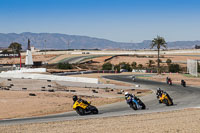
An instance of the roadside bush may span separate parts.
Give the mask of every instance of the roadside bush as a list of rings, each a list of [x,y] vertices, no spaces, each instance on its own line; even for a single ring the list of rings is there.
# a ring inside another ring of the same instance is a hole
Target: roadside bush
[[[157,58],[156,62],[160,61],[158,62],[161,63],[162,63],[162,60],[160,59],[158,60]]]
[[[197,70],[199,74],[200,72],[200,63],[198,63],[198,70]]]
[[[137,63],[136,62],[132,62],[131,65],[134,70],[137,66]]]
[[[73,68],[71,64],[67,63],[59,63],[57,66],[58,69],[72,69]]]
[[[102,70],[112,70],[112,64],[109,62],[105,63],[102,65]]]
[[[118,64],[114,66],[114,70],[118,72],[120,72],[120,65]]]
[[[179,72],[181,69],[179,64],[170,64],[169,67],[169,72]]]
[[[166,62],[168,66],[172,63],[172,60],[171,59],[167,59]]]
[[[129,71],[133,70],[131,69],[131,65],[128,63],[123,62],[118,64],[120,65],[118,66],[121,66],[121,69],[125,69]]]
[[[143,69],[143,65],[141,64],[139,64],[138,67],[139,68],[141,69],[142,67]]]
[[[154,64],[156,63],[152,60],[149,60],[148,63],[145,63],[149,66],[147,67],[152,67],[153,63]]]

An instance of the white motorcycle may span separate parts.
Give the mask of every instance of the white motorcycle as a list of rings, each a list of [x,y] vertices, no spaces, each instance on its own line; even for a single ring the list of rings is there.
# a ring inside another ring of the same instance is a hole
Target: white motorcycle
[[[136,77],[133,75],[132,77],[132,81],[135,82]]]

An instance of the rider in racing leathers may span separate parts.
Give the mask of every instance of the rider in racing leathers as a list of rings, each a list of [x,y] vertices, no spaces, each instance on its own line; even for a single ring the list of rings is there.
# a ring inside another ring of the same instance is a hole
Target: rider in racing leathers
[[[125,92],[125,98],[127,102],[128,97],[130,97],[136,100],[138,100],[138,98],[133,94],[128,93],[130,92]]]
[[[83,102],[85,104],[89,105],[89,103],[87,101],[77,97],[75,94],[72,99],[73,99],[74,103],[73,104],[77,101],[79,102]]]

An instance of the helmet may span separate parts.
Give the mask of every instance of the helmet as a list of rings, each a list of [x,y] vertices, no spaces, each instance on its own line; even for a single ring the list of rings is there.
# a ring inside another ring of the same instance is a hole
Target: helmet
[[[125,96],[129,94],[129,92],[125,92]]]
[[[157,88],[157,90],[162,90],[159,88]]]
[[[74,102],[78,100],[78,98],[75,94],[73,97],[73,100]]]

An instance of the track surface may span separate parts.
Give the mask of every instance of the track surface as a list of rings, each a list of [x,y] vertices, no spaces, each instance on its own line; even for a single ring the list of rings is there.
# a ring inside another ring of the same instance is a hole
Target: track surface
[[[147,108],[146,110],[139,110],[135,111],[130,108],[129,107],[125,102],[126,101],[122,102],[103,106],[98,108],[100,113],[100,114],[96,115],[78,116],[75,111],[59,114],[51,115],[39,117],[26,118],[18,119],[12,119],[2,120],[0,121],[0,125],[21,124],[27,123],[46,122],[56,121],[71,120],[83,119],[104,117],[115,116],[134,114],[150,113],[155,112],[161,112],[166,111],[175,110],[192,107],[200,107],[200,88],[190,87],[183,87],[179,85],[174,85],[170,86],[165,83],[162,83],[153,81],[138,79],[136,79],[135,84],[139,84],[140,88],[156,90],[158,87],[167,91],[172,98],[174,102],[174,106],[166,106],[163,104],[159,104],[157,99],[155,93],[142,97],[141,99],[145,104]],[[114,76],[104,76],[104,79],[105,78],[122,81],[125,82],[133,83],[133,82],[130,75],[116,75]]]

